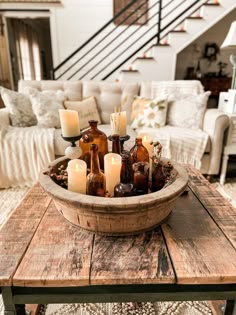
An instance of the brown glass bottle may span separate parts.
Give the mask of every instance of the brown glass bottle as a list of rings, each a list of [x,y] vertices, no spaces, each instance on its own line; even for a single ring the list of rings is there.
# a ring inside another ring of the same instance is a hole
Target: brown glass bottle
[[[108,153],[108,142],[106,134],[98,129],[97,127],[98,121],[92,120],[89,121],[90,128],[82,133],[82,137],[79,141],[79,145],[82,150],[82,154],[80,158],[81,159],[85,161],[87,165],[87,168],[90,169],[90,162],[91,158],[90,149],[90,145],[93,143],[97,144],[98,148],[98,152],[100,165],[101,169],[104,169],[104,155]]]
[[[138,162],[133,165],[134,172],[133,179],[134,185],[136,189],[136,194],[139,195],[147,194],[148,192],[148,181],[149,177],[148,173],[145,169],[145,168],[147,165],[147,163],[145,162]]]
[[[98,152],[98,148],[97,144],[91,144],[90,148],[91,158],[90,165],[91,163],[91,170],[87,177],[86,192],[87,195],[98,196],[105,196],[106,188],[106,184],[105,175],[101,172],[99,162]]]
[[[139,162],[149,162],[149,155],[148,150],[144,147],[142,143],[142,139],[141,137],[137,137],[135,140],[135,144],[130,150],[130,152],[132,164]]]
[[[114,197],[122,197],[135,196],[136,194],[136,190],[132,182],[132,174],[130,171],[129,159],[129,155],[125,154],[122,154],[122,162],[120,178],[120,183],[115,186],[114,191]]]
[[[155,163],[157,164],[153,166],[152,175],[152,192],[158,191],[158,190],[162,189],[165,184],[166,178],[163,172],[162,162]]]
[[[112,153],[121,154],[120,136],[118,134],[114,134],[113,136],[112,134]]]

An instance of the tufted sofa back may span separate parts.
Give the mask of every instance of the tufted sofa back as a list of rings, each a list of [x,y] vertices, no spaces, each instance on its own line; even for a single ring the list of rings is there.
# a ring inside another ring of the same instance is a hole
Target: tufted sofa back
[[[55,91],[60,90],[64,91],[67,98],[71,101],[78,101],[82,100],[82,81],[60,81],[46,80],[38,81],[34,80],[30,81],[31,80],[20,80],[18,83],[18,91],[22,93],[24,92],[24,88],[26,87],[30,87],[38,89],[40,91],[49,90],[53,90]]]
[[[39,91],[48,90],[60,90],[64,91],[67,98],[71,101],[78,101],[91,96],[95,96],[102,124],[110,124],[110,114],[112,113],[117,109],[125,110],[127,113],[127,117],[128,123],[130,123],[130,119],[133,101],[135,96],[139,95],[148,98],[155,98],[162,94],[184,93],[189,94],[196,95],[203,92],[203,87],[200,81],[195,80],[157,81],[136,83],[124,82],[91,81],[54,81],[50,80],[34,81],[26,81],[20,80],[18,86],[19,92],[24,92],[24,88],[29,86],[38,89]]]
[[[121,110],[125,110],[127,113],[127,118],[129,118],[131,114],[131,106],[135,96],[139,95],[139,91],[140,85],[137,83],[130,83],[108,82],[102,81],[98,82],[94,81],[83,81],[83,98],[91,96],[95,96],[97,101],[98,108],[102,123],[106,124],[110,124],[110,114],[113,113],[115,109],[121,108]]]

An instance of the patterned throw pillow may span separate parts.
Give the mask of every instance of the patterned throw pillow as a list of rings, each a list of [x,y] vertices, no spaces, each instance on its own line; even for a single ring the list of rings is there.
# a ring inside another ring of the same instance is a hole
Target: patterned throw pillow
[[[101,122],[99,114],[95,97],[92,96],[85,99],[81,101],[65,101],[64,104],[65,108],[70,110],[74,110],[78,112],[79,116],[80,124],[80,128],[83,129],[89,126],[88,120],[96,120],[100,124]]]
[[[55,91],[49,90],[45,90],[41,92],[34,88],[26,87],[23,91],[28,94],[30,98],[32,105],[33,110],[36,116],[38,121],[38,125],[49,128],[60,128],[59,109],[64,109],[63,103],[66,99],[65,93],[61,90]]]
[[[5,106],[9,111],[10,121],[12,126],[17,127],[27,127],[38,124],[37,123],[37,119],[32,109],[32,106],[29,97],[25,94],[6,89],[7,88],[0,87],[0,90],[1,96]]]
[[[132,109],[131,118],[133,121],[131,125],[133,129],[141,127],[152,127],[156,128],[163,127],[166,123],[166,119],[168,102],[166,97],[162,97],[164,98],[157,98],[152,100],[143,98],[136,98],[133,103],[132,105]]]
[[[211,93],[212,92],[208,91],[199,95],[185,94],[176,94],[169,97],[168,111],[167,116],[167,124],[172,126],[189,128],[192,129],[202,129],[203,123],[203,119],[205,111],[206,111],[208,98]]]

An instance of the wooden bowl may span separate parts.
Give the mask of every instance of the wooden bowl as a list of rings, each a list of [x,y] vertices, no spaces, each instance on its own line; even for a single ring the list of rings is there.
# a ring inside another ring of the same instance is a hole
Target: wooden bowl
[[[188,181],[188,175],[186,170],[180,165],[171,161],[177,174],[172,182],[160,191],[139,196],[110,198],[90,196],[69,191],[61,187],[52,180],[49,175],[41,174],[39,180],[41,185],[47,193],[51,195],[55,203],[56,207],[63,217],[73,224],[91,232],[109,235],[122,235],[135,234],[152,229],[161,223],[170,213],[174,207],[175,201],[184,191]],[[52,162],[50,166],[55,166],[66,158],[61,158]]]

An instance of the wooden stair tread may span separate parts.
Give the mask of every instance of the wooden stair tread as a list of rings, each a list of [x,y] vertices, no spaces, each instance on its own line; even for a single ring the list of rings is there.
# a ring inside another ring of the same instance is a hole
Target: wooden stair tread
[[[154,47],[168,47],[171,45],[168,43],[157,43],[159,44],[155,44],[151,46],[151,48]]]
[[[123,72],[139,72],[139,71],[135,69],[131,70],[127,69],[124,69],[120,71]]]
[[[144,60],[154,60],[154,57],[138,57],[135,59]]]
[[[204,3],[203,6],[205,5],[206,6],[218,6],[221,4],[219,3]]]
[[[186,33],[186,30],[173,30],[171,31],[169,32],[171,33]]]
[[[203,19],[203,17],[201,16],[190,16],[185,19],[199,20]]]

